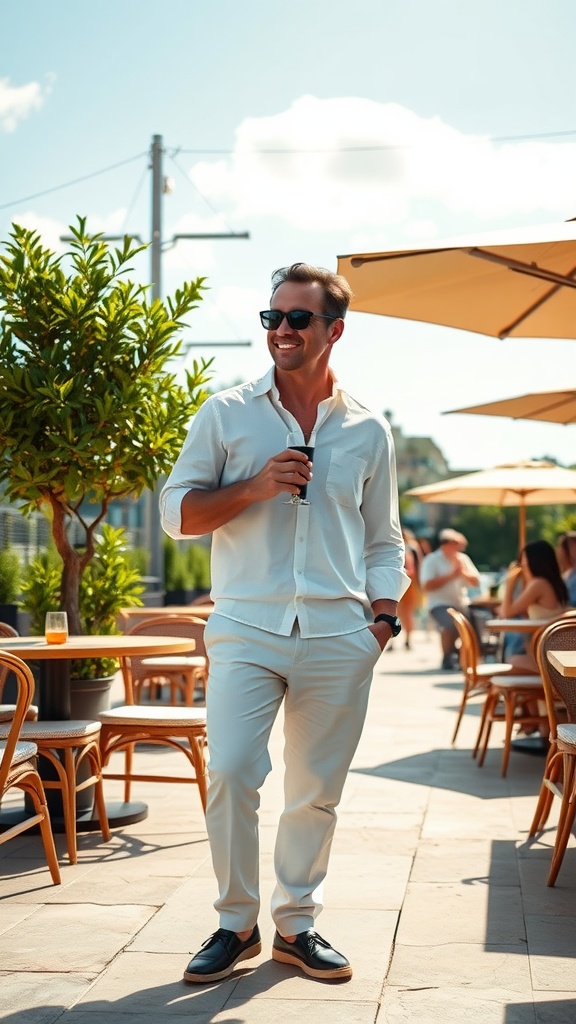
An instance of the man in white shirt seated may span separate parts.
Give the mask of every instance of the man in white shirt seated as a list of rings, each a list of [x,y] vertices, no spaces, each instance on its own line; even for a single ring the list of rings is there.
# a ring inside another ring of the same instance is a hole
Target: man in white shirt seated
[[[450,670],[458,666],[458,657],[456,647],[458,633],[453,620],[447,611],[451,607],[467,615],[469,606],[468,588],[480,586],[479,574],[473,562],[464,552],[468,542],[462,533],[452,529],[443,529],[439,535],[439,548],[424,558],[420,571],[420,582],[425,594],[429,613],[439,627],[442,649],[442,670]]]

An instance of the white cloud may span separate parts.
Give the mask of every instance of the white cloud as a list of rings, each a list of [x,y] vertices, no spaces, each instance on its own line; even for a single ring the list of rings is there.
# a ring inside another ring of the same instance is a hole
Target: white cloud
[[[30,82],[22,86],[11,85],[9,78],[1,78],[0,83],[0,126],[6,133],[15,131],[19,122],[28,117],[30,113],[41,108],[51,91],[50,84],[43,86],[37,82]]]
[[[437,117],[424,118],[399,105],[358,98],[318,99],[310,95],[297,98],[289,109],[273,116],[247,119],[238,126],[234,152],[228,160],[200,161],[193,166],[189,174],[197,189],[228,210],[228,215],[240,218],[273,216],[298,229],[341,230],[399,225],[415,237],[414,225],[421,221],[430,230],[439,207],[450,214],[463,214],[480,219],[521,217],[535,213],[566,217],[574,212],[574,181],[576,177],[576,144],[535,141],[499,143],[458,131]]]

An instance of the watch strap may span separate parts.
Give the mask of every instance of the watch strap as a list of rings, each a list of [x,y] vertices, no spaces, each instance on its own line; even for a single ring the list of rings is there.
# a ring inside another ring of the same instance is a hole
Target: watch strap
[[[401,630],[401,625],[399,617],[384,613],[381,613],[375,617],[374,622],[384,621],[388,623],[391,628],[393,636],[397,636]]]

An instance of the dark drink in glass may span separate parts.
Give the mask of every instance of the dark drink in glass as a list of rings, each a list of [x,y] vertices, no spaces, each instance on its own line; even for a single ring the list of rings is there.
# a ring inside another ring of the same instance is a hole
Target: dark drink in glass
[[[289,443],[289,449],[298,451],[304,453],[311,462],[313,461],[314,446],[298,445]],[[292,495],[291,499],[291,503],[302,503],[310,504],[307,500],[307,484],[303,485],[300,485],[300,491],[299,495]]]

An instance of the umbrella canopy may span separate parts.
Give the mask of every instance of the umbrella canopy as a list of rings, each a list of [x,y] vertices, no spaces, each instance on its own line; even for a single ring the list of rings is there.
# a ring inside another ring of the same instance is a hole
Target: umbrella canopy
[[[568,424],[576,422],[576,389],[572,390],[556,391],[526,394],[515,398],[506,399],[479,405],[446,411],[448,414],[457,413],[464,413],[532,420],[562,424]]]
[[[506,464],[411,489],[404,493],[409,496],[416,497],[425,502],[480,505],[516,506],[520,509],[519,530],[519,547],[524,547],[526,540],[525,509],[530,505],[576,504],[576,472],[546,461],[527,461],[518,463]]]
[[[492,242],[476,240],[464,245],[441,245],[417,249],[338,256],[338,272],[348,280],[355,296],[349,309],[449,326],[501,338],[516,337],[576,338],[576,223],[568,222],[545,230],[546,237],[538,237],[537,227],[528,240],[517,241],[518,232],[494,238]]]

